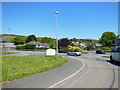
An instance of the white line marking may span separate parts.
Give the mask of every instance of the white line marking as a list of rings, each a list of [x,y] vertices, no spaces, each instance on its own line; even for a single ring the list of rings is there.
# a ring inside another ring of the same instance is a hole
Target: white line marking
[[[84,68],[85,64],[83,61],[83,66],[76,72],[64,79],[56,83],[49,87],[47,88],[52,88],[57,85],[59,84],[72,77],[78,73]]]
[[[116,67],[116,66],[108,62],[105,62],[108,64],[114,67]]]

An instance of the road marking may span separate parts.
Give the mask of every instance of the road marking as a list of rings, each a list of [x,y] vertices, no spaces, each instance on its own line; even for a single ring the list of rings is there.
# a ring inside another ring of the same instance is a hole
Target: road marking
[[[49,87],[47,88],[52,88],[57,85],[59,84],[72,77],[78,73],[84,68],[85,64],[86,63],[82,62],[83,64],[83,66],[76,72],[64,79],[56,83]]]
[[[111,64],[112,63],[106,62],[108,64],[114,67],[116,66]]]

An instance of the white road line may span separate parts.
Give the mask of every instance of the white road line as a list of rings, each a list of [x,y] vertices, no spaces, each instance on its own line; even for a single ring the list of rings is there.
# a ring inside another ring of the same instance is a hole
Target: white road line
[[[56,83],[49,87],[47,88],[52,88],[57,85],[59,84],[72,77],[78,73],[84,68],[85,64],[83,61],[83,66],[76,72],[64,79]]]
[[[117,66],[110,64],[112,63],[106,62],[108,64],[114,67],[115,67]]]

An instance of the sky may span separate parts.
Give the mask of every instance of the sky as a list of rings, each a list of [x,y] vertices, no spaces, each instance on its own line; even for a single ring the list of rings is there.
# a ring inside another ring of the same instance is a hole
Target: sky
[[[55,38],[55,16],[54,12],[58,10],[59,14],[57,14],[57,22],[58,26],[57,28],[58,38],[77,38],[82,39],[84,38],[99,39],[103,33],[108,31],[113,32],[116,34],[118,34],[118,3],[116,2],[3,2],[2,5],[2,33],[4,34],[8,34],[9,32],[8,28],[10,27],[11,28],[10,33],[12,34],[25,35],[27,36],[33,34],[37,36],[38,37],[50,37]]]

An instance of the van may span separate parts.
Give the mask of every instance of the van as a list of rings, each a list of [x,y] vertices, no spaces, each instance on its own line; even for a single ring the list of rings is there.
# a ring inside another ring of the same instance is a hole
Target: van
[[[111,61],[115,61],[120,62],[120,46],[118,46],[114,48],[115,49],[111,51],[110,59]]]

